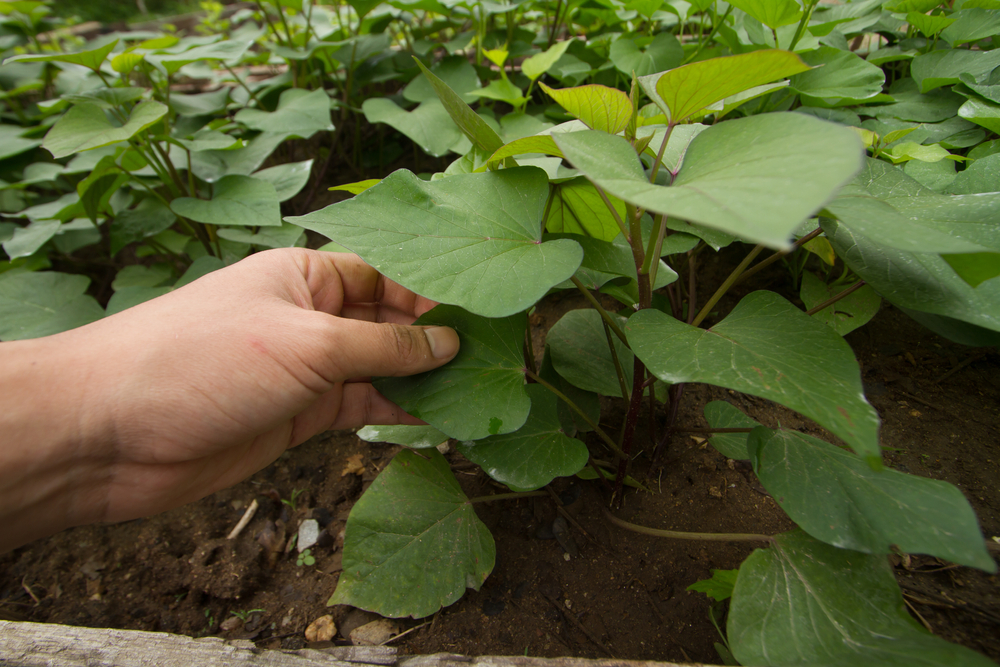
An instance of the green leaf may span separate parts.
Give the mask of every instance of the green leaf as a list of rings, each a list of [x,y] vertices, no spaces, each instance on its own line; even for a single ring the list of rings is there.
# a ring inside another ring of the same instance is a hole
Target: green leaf
[[[158,199],[149,196],[132,209],[119,212],[111,222],[110,233],[111,253],[113,257],[123,248],[130,243],[154,236],[171,227],[176,220],[174,213]]]
[[[667,383],[706,382],[775,401],[807,416],[837,435],[875,467],[880,465],[878,438],[879,417],[864,397],[858,365],[848,344],[827,326],[813,319],[773,292],[758,291],[744,297],[728,316],[707,330],[688,325],[658,311],[646,309],[631,316],[625,330],[633,351],[659,379]]]
[[[858,457],[833,445],[796,431],[779,431],[758,427],[750,434],[747,445],[755,471],[763,486],[798,525],[812,536],[834,546],[870,553],[889,553],[893,545],[905,553],[922,553],[993,572],[998,569],[985,547],[975,513],[959,490],[947,482],[909,475],[890,469],[875,473]]]
[[[446,57],[433,65],[431,71],[466,103],[470,102],[477,98],[469,94],[481,87],[479,78],[474,68],[467,58],[455,55]],[[403,96],[407,101],[420,103],[438,99],[436,92],[426,77],[417,76],[402,91]]]
[[[730,4],[742,10],[765,25],[772,29],[798,22],[802,14],[802,9],[795,0],[733,0]]]
[[[296,133],[274,133],[264,132],[250,140],[244,148],[229,150],[212,150],[193,153],[191,161],[192,171],[201,179],[211,183],[227,175],[248,175],[257,170],[278,146],[291,136],[296,136]]]
[[[493,479],[517,490],[533,490],[545,486],[555,478],[573,475],[586,466],[589,456],[585,443],[564,434],[557,412],[557,397],[539,384],[533,384],[526,387],[531,403],[531,411],[525,424],[517,431],[503,435],[492,436],[478,441],[460,443],[458,449],[466,458],[480,466]]]
[[[118,87],[114,88],[100,88],[79,93],[63,95],[61,99],[73,104],[82,103],[93,103],[105,109],[110,109],[141,99],[145,93],[147,89],[136,87]]]
[[[939,87],[960,82],[962,74],[968,74],[978,81],[1000,65],[1000,50],[986,51],[974,51],[966,49],[940,49],[914,58],[910,65],[911,76],[920,85],[920,92],[925,93]]]
[[[415,59],[418,66],[425,75],[453,121],[478,149],[492,155],[502,146],[503,142],[497,133],[474,111],[464,102],[462,98],[443,81],[427,69],[420,61]]]
[[[4,65],[17,62],[27,63],[32,62],[64,62],[83,66],[95,71],[99,70],[101,65],[117,44],[118,40],[116,39],[96,49],[72,53],[30,54],[14,56],[3,60]]]
[[[510,157],[527,153],[540,153],[562,158],[562,154],[551,135],[546,134],[525,137],[517,139],[504,145],[491,155],[488,160],[488,165],[493,165]]]
[[[0,124],[0,160],[17,155],[41,145],[41,140],[25,138],[22,136],[27,130],[27,128],[8,124]]]
[[[22,257],[27,257],[33,254],[58,233],[61,223],[58,219],[33,220],[28,226],[16,228],[11,238],[3,242],[2,246],[9,259],[13,260]]]
[[[845,226],[832,221],[823,221],[823,228],[838,254],[850,268],[875,289],[881,296],[899,307],[949,317],[1000,332],[1000,281],[993,280],[987,281],[974,288],[967,284],[940,255],[929,253],[911,253],[878,244]]]
[[[356,195],[367,190],[378,183],[383,179],[368,179],[352,183],[335,186],[329,188],[329,191],[344,191],[354,195]]]
[[[639,82],[645,92],[667,115],[672,122],[679,122],[716,102],[751,88],[778,80],[810,69],[796,54],[777,50],[762,50],[740,55],[711,59],[685,65],[661,74],[640,77]]]
[[[113,123],[105,111],[97,105],[88,103],[75,105],[51,128],[44,138],[42,146],[50,151],[55,159],[61,158],[83,151],[127,140],[155,123],[167,113],[168,107],[156,101],[145,101],[135,106],[126,124],[119,126]]]
[[[177,198],[171,202],[171,210],[177,215],[199,222],[216,225],[257,226],[278,226],[282,225],[279,200],[274,186],[269,182],[247,176],[231,175],[224,177],[214,184],[212,200],[205,200],[188,197]]]
[[[169,74],[175,73],[182,67],[190,63],[207,60],[219,60],[231,63],[238,63],[253,43],[253,40],[237,40],[229,39],[199,46],[174,53],[145,53],[145,60]]]
[[[190,139],[171,139],[172,143],[174,142],[189,151],[194,152],[212,150],[227,150],[241,148],[245,146],[242,140],[232,137],[222,132],[206,129],[202,129],[193,134]]]
[[[553,286],[571,277],[582,259],[581,248],[574,241],[560,240],[541,243],[541,223],[549,192],[547,175],[539,169],[528,167],[476,174],[458,175],[427,183],[402,169],[354,198],[288,221],[323,234],[359,254],[365,261],[396,282],[435,301],[457,305],[484,317],[505,317],[530,307]]]
[[[358,437],[364,441],[377,443],[382,442],[401,445],[415,449],[421,449],[434,448],[448,441],[448,436],[431,426],[398,425],[390,426],[368,425],[357,432]]]
[[[977,287],[984,282],[1000,275],[1000,253],[969,253],[967,254],[946,254],[941,256],[964,281],[973,287]]]
[[[973,252],[1000,249],[1000,193],[951,196],[938,194],[922,186],[899,169],[881,161],[869,159],[853,183],[843,189],[840,195],[825,208],[846,226],[886,247],[912,252]]]
[[[561,317],[551,329],[546,338],[553,366],[560,376],[579,388],[613,398],[623,397],[600,314],[595,310],[587,308],[570,311]],[[633,354],[613,333],[612,338],[626,381],[626,388],[631,392],[633,372]],[[620,327],[624,324],[625,319],[613,314]]]
[[[171,93],[169,101],[170,108],[176,113],[183,116],[203,116],[214,115],[225,110],[230,98],[231,88],[225,86],[215,91],[204,93],[193,94]]]
[[[736,407],[725,401],[710,401],[704,408],[705,418],[711,428],[753,428],[761,425],[746,415]],[[723,455],[736,460],[748,460],[750,457],[747,451],[747,443],[748,433],[729,433],[727,434],[714,434],[710,436],[709,443]]]
[[[390,617],[425,617],[458,600],[469,586],[477,591],[492,570],[495,560],[495,544],[487,528],[478,518],[454,477],[446,460],[437,451],[429,450],[422,456],[404,449],[375,480],[353,507],[347,522],[343,558],[343,571],[329,604],[347,604]]]
[[[330,96],[322,89],[311,91],[296,88],[285,91],[281,94],[277,109],[272,112],[248,108],[242,109],[236,113],[235,120],[254,130],[273,133],[286,133],[306,137],[318,131],[330,131],[334,129],[330,116]]]
[[[0,340],[6,341],[42,337],[87,324],[103,317],[104,311],[94,298],[84,293],[91,281],[84,276],[66,274],[48,271],[39,271],[14,274],[0,275]]]
[[[879,118],[891,117],[906,121],[935,123],[954,117],[965,99],[949,90],[938,89],[922,95],[918,90],[915,82],[909,77],[893,85],[889,92],[896,101],[890,104],[868,108]],[[887,143],[897,140],[887,136],[882,139]]]
[[[541,82],[542,89],[570,114],[576,117],[592,129],[616,134],[626,128],[632,113],[632,105],[628,95],[619,90],[595,84],[563,89],[553,89]]]
[[[601,409],[599,396],[595,393],[580,389],[563,378],[556,372],[552,363],[551,350],[546,346],[539,373],[540,377],[551,384],[569,398],[589,419],[590,424],[578,413],[561,400],[557,404],[557,412],[564,431],[568,436],[583,432],[589,432],[593,430],[591,424],[597,424],[600,420]]]
[[[977,158],[955,177],[948,187],[947,192],[953,194],[966,194],[987,193],[996,191],[997,185],[1000,181],[1000,153],[996,153]]]
[[[946,159],[962,160],[962,156],[954,156],[939,144],[925,145],[910,141],[908,142],[900,142],[883,151],[880,155],[886,157],[895,164],[912,160],[918,160],[924,162],[936,162]]]
[[[865,285],[833,304],[813,314],[815,318],[825,323],[842,336],[862,326],[871,320],[878,311],[881,304],[881,298],[870,286]],[[802,281],[800,289],[800,296],[806,308],[810,309],[835,296],[845,289],[846,285],[834,285],[825,283],[809,271],[802,273]]]
[[[412,111],[405,111],[388,98],[369,98],[362,103],[362,110],[369,123],[384,123],[392,127],[411,139],[426,153],[434,157],[444,156],[463,139],[462,133],[452,120],[440,100],[434,99],[422,103]]]
[[[594,186],[584,177],[578,177],[554,187],[549,213],[545,223],[546,230],[555,233],[565,233],[582,235],[605,241],[611,241],[621,233],[613,215],[607,207]],[[616,197],[608,197],[623,221],[626,215],[625,203]]]
[[[438,325],[453,327],[459,334],[462,345],[455,359],[442,368],[409,377],[375,379],[374,386],[385,396],[410,414],[437,428],[448,436],[461,440],[475,440],[516,430],[524,424],[530,409],[530,400],[525,390],[523,347],[527,323],[524,314],[503,318],[482,318],[454,306],[440,305],[419,318],[415,324],[422,326]]]
[[[152,266],[136,265],[127,266],[118,271],[112,284],[112,288],[116,291],[129,287],[157,287],[162,285],[173,277],[173,272],[169,264],[161,263]]]
[[[106,311],[107,316],[113,315],[120,312],[173,291],[174,287],[170,286],[147,287],[149,286],[128,286],[116,291],[109,300]]]
[[[608,193],[655,212],[701,224],[774,247],[786,247],[793,230],[825,204],[840,187],[849,181],[861,165],[862,153],[858,139],[852,130],[800,114],[771,114],[727,121],[698,134],[687,149],[682,167],[669,188],[649,183],[631,146],[624,139],[592,131],[553,136],[568,160]]]
[[[284,223],[279,227],[268,227],[260,229],[256,234],[248,230],[239,228],[222,228],[217,231],[219,237],[231,241],[253,245],[266,248],[275,248],[294,247],[299,245],[299,240],[303,238],[304,231],[301,227],[288,223]]]
[[[300,192],[310,179],[313,159],[294,163],[286,163],[258,171],[253,174],[253,178],[269,182],[274,186],[279,202],[287,201]]]
[[[674,35],[669,32],[660,32],[645,49],[640,49],[635,40],[628,37],[619,38],[611,44],[609,57],[616,69],[627,77],[631,77],[634,72],[636,76],[643,76],[675,68],[680,65],[684,57],[684,52],[680,43]]]
[[[863,100],[872,98],[881,93],[885,79],[885,75],[881,68],[871,64],[850,51],[844,51],[831,47],[822,47],[819,49],[802,55],[803,61],[814,68],[808,71],[796,74],[790,78],[790,88],[801,94],[813,98],[819,98],[833,104],[838,100]]]
[[[487,86],[468,94],[477,98],[485,98],[505,102],[515,107],[521,105],[524,101],[523,91],[507,79],[500,78],[491,82]]]
[[[537,54],[525,59],[521,64],[521,72],[532,81],[536,80],[542,75],[546,73],[563,55],[572,43],[572,40],[566,40],[555,44],[542,53]]]
[[[703,593],[717,601],[728,600],[731,596],[737,580],[738,570],[723,570],[713,569],[711,578],[707,580],[702,580],[690,585],[685,590],[692,591]]]
[[[112,69],[116,72],[122,74],[128,74],[141,62],[145,59],[145,55],[133,52],[127,52],[116,55],[111,62]]]
[[[958,116],[984,127],[994,133],[1000,132],[1000,104],[973,97],[967,100],[958,111]]]
[[[907,23],[916,28],[926,37],[931,37],[943,30],[957,20],[944,15],[929,15],[919,12],[912,11],[907,14],[906,19]]]
[[[772,549],[755,550],[740,568],[727,619],[727,632],[733,653],[741,664],[848,667],[859,665],[880,665],[899,667],[989,667],[993,662],[971,650],[949,643],[924,631],[907,612],[892,570],[886,558],[833,547],[813,539],[800,530],[776,536]]]
[[[942,31],[940,37],[954,47],[992,37],[1000,32],[1000,11],[978,7],[974,8],[965,8],[950,15],[954,22]]]

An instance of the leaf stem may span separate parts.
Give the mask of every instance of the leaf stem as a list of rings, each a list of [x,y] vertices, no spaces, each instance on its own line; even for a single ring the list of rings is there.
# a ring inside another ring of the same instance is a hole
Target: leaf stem
[[[606,321],[602,320],[603,328],[604,329],[619,383],[622,398],[627,401],[629,398],[627,383],[617,350],[613,342],[611,335],[611,331]]]
[[[745,272],[741,275],[737,282],[741,282],[780,259],[790,254],[812,239],[817,237],[823,233],[822,228],[818,228],[805,235],[795,241],[790,249],[778,251]]]
[[[591,304],[600,314],[604,321],[621,341],[631,350],[630,346],[624,333],[608,312],[602,307],[598,301],[575,275],[570,279],[574,284],[588,300]]]
[[[733,271],[723,284],[721,285],[701,310],[691,323],[691,325],[697,327],[707,317],[711,310],[725,294],[735,283],[742,273],[753,260],[764,248],[763,244],[758,244]]]
[[[806,315],[812,315],[841,300],[862,287],[867,283],[863,280],[859,280],[858,282],[842,291],[829,299],[821,303],[806,311]]]
[[[634,359],[632,392],[622,436],[622,448],[624,456],[619,462],[613,492],[613,502],[621,503],[623,485],[631,460],[630,456],[637,422],[642,404],[644,382],[646,369],[639,357],[635,355]]]
[[[476,497],[468,499],[469,503],[491,502],[501,500],[508,500],[535,497],[548,496],[547,492],[543,491],[532,491],[530,492],[514,492],[483,496]]]
[[[726,542],[739,541],[753,541],[772,542],[774,538],[768,535],[735,533],[700,533],[665,530],[651,528],[627,522],[617,517],[606,509],[602,509],[606,518],[612,523],[622,528],[647,535],[677,539]]]
[[[810,20],[812,13],[819,1],[819,0],[806,1],[807,6],[803,13],[793,37],[787,49],[788,51],[793,52],[796,45],[803,35],[804,31]]]
[[[600,186],[593,182],[593,185],[598,193],[613,216],[623,236],[631,242],[631,238],[629,229],[625,224],[618,212],[612,204],[601,186]]]
[[[625,456],[623,451],[613,439],[596,423],[578,406],[562,392],[550,383],[546,381],[537,374],[527,371],[527,376],[553,393],[582,418],[601,438],[616,455],[621,456]]]
[[[668,122],[666,133],[662,142],[651,170],[650,183],[655,183],[656,176],[661,165],[665,149],[668,143],[674,127],[676,126],[676,122],[671,118]]]
[[[729,6],[719,22],[713,22],[713,26],[708,36],[699,42],[698,48],[689,56],[684,61],[682,64],[687,64],[696,58],[704,48],[706,44],[712,41],[718,29],[726,20],[732,11],[734,6],[729,4]]]

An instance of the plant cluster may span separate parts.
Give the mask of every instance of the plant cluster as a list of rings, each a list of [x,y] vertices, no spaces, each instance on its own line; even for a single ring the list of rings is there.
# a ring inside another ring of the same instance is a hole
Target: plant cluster
[[[745,460],[799,528],[779,536],[711,536],[766,541],[731,575],[708,587],[715,598],[732,588],[726,631],[732,655],[744,664],[990,664],[982,656],[925,633],[907,614],[885,555],[892,550],[926,554],[995,572],[970,505],[952,485],[882,468],[876,411],[865,400],[857,360],[841,336],[870,320],[884,298],[933,331],[966,345],[1000,343],[1000,89],[1000,4],[994,0],[857,0],[830,7],[815,0],[530,0],[502,3],[485,0],[350,0],[348,6],[272,0],[225,20],[209,17],[198,36],[133,32],[107,35],[75,47],[43,27],[44,2],[1,2],[3,114],[0,149],[0,235],[8,261],[0,266],[0,339],[34,337],[76,326],[154,297],[260,249],[304,244],[306,229],[325,235],[407,288],[441,303],[418,323],[454,326],[463,340],[459,356],[445,367],[416,377],[376,379],[377,388],[428,427],[366,427],[360,437],[406,445],[355,505],[347,522],[342,575],[332,599],[390,616],[426,616],[482,584],[495,562],[494,540],[472,509],[476,502],[526,496],[564,475],[601,480],[615,504],[635,481],[628,466],[640,448],[653,453],[684,427],[675,420],[686,383],[706,383],[775,401],[815,421],[843,443],[840,447],[791,430],[764,428],[726,402],[706,405],[712,445],[731,459]],[[355,197],[310,213],[314,193],[331,162],[343,163],[361,178],[405,155],[413,145],[413,161],[458,155],[441,173],[407,171],[338,186]],[[775,261],[785,261],[807,312],[772,291],[751,292],[720,319],[717,304],[737,282]],[[512,493],[468,499],[435,447],[447,440]],[[555,290],[578,290],[593,307],[568,312],[547,332],[545,350],[533,350],[528,313]],[[739,242],[753,246],[705,304],[695,298],[708,255]],[[116,271],[106,309],[88,291],[89,276],[108,266]],[[609,431],[597,397],[621,398],[625,418]],[[304,139],[314,138],[313,159],[297,160]],[[196,79],[210,92],[182,92],[181,86]]]

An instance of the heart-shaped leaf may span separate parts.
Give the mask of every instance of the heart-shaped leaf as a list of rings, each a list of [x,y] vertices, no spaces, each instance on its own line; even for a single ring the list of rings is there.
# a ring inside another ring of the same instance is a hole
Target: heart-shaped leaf
[[[593,84],[571,88],[553,89],[541,82],[542,89],[570,114],[576,117],[592,129],[614,134],[621,132],[628,124],[633,110],[631,101],[624,92],[598,84]]]
[[[230,175],[222,178],[214,185],[212,199],[206,200],[189,197],[178,198],[171,202],[171,210],[178,215],[199,222],[216,225],[253,226],[278,226],[282,224],[279,201],[274,186],[269,182],[248,176]]]
[[[27,54],[14,56],[4,60],[3,64],[18,62],[26,63],[31,62],[64,62],[83,66],[93,70],[97,71],[119,41],[116,39],[95,49],[71,53]]]
[[[310,179],[313,160],[311,159],[302,162],[282,164],[255,172],[251,177],[269,182],[274,186],[279,202],[287,201],[300,192]]]
[[[493,479],[518,490],[533,490],[545,486],[555,478],[573,475],[586,466],[589,455],[586,445],[579,440],[569,437],[563,432],[557,411],[557,397],[539,384],[533,384],[526,387],[531,403],[531,411],[525,424],[515,432],[490,437],[473,442],[463,442],[457,448],[468,459],[479,465]]]
[[[745,239],[785,248],[793,230],[824,205],[862,166],[861,144],[852,130],[801,114],[768,114],[723,122],[697,135],[688,148],[681,168],[670,187],[650,184],[632,147],[622,138],[593,131],[554,135],[554,140],[572,164],[609,193],[654,212],[703,224]]]
[[[690,326],[654,309],[641,310],[628,320],[625,331],[633,351],[654,375],[667,383],[704,382],[773,400],[809,417],[845,441],[874,467],[880,467],[878,436],[879,418],[864,397],[858,365],[850,348],[844,340],[823,323],[813,319],[776,294],[759,290],[744,297],[728,316],[708,330]]]
[[[104,316],[104,311],[94,298],[84,293],[90,282],[86,276],[66,274],[49,271],[36,271],[23,273],[0,275],[0,340],[6,341],[41,337],[57,333],[93,322]]]
[[[425,617],[458,600],[468,587],[478,590],[492,570],[495,560],[495,544],[486,526],[479,520],[443,457],[429,448],[421,456],[409,450],[401,451],[355,504],[347,521],[343,555],[343,571],[329,604],[347,604],[390,617]]]
[[[1000,51],[975,51],[967,49],[938,49],[919,56],[913,59],[910,65],[911,76],[918,84],[922,93],[950,84],[959,83],[963,74],[969,75],[977,81],[991,72],[1000,65]]]
[[[525,59],[521,64],[521,72],[532,81],[536,80],[553,66],[563,55],[572,43],[572,40],[566,40],[555,44],[542,53],[537,54]]]
[[[724,401],[710,401],[704,408],[705,419],[713,429],[732,428],[753,428],[761,425],[729,403]],[[747,451],[747,445],[748,433],[725,433],[723,434],[713,434],[709,439],[709,443],[723,455],[736,460],[748,460],[750,457]]]
[[[432,99],[422,103],[412,111],[406,111],[387,98],[374,98],[363,101],[362,110],[369,123],[385,123],[411,139],[425,152],[431,156],[438,157],[445,155],[463,139],[463,135],[439,100]]]
[[[798,22],[802,14],[802,7],[794,0],[734,0],[731,4],[740,9],[770,28],[773,29]]]
[[[927,554],[994,573],[998,569],[985,547],[975,513],[959,490],[947,482],[909,475],[889,469],[874,473],[859,457],[835,446],[802,433],[758,427],[749,436],[747,447],[755,471],[763,486],[798,525],[815,538],[838,547],[871,553],[888,553],[893,545],[905,553]]]
[[[949,643],[924,631],[908,613],[891,567],[885,556],[864,554],[831,546],[797,531],[776,536],[772,548],[755,551],[740,567],[727,621],[727,634],[735,657],[741,664],[816,665],[847,667],[854,665],[903,665],[925,667],[989,667],[993,662],[969,649]]]
[[[660,33],[644,48],[640,48],[634,39],[629,37],[621,37],[612,43],[609,52],[609,58],[619,72],[630,78],[634,72],[636,76],[643,76],[677,67],[683,61],[684,55],[683,48],[677,38],[672,33],[665,31]]]
[[[252,129],[264,132],[293,134],[305,138],[319,131],[330,131],[334,129],[330,116],[330,96],[322,89],[311,91],[293,88],[282,92],[276,111],[271,112],[249,108],[241,109],[235,116],[235,120]]]
[[[613,398],[622,398],[622,391],[603,325],[601,315],[595,310],[589,308],[569,311],[550,329],[546,339],[553,366],[560,376],[579,388]],[[633,372],[633,354],[613,333],[611,337],[625,378],[626,392],[631,391]],[[613,315],[621,326],[625,319]]]
[[[529,414],[530,400],[525,390],[523,347],[527,321],[523,314],[502,318],[479,317],[454,306],[440,305],[422,316],[414,323],[420,326],[450,326],[458,332],[462,344],[457,356],[444,367],[414,376],[376,379],[373,384],[384,395],[412,415],[427,422],[449,436],[461,440],[478,440],[488,436],[512,432],[523,425]]]
[[[422,295],[439,302],[454,304],[485,317],[505,317],[530,307],[552,287],[572,276],[582,259],[582,251],[577,243],[564,239],[541,243],[542,218],[549,192],[547,175],[540,169],[525,167],[477,174],[458,175],[427,183],[404,169],[396,172],[354,198],[288,221],[320,233],[351,249],[389,278]]]
[[[821,48],[802,55],[802,60],[814,68],[794,75],[790,78],[790,87],[801,94],[813,98],[823,99],[829,104],[835,104],[839,100],[863,100],[874,97],[882,92],[885,76],[881,68],[867,62],[852,52],[830,47]]]
[[[497,133],[453,90],[442,80],[436,76],[418,60],[415,61],[428,80],[444,106],[452,120],[477,148],[491,155],[503,146],[503,142]]]
[[[105,110],[96,104],[86,103],[75,105],[51,128],[44,138],[42,146],[50,151],[55,158],[62,158],[83,151],[126,140],[155,123],[167,113],[168,107],[158,102],[150,100],[140,103],[133,109],[127,122],[120,126],[113,123]]]

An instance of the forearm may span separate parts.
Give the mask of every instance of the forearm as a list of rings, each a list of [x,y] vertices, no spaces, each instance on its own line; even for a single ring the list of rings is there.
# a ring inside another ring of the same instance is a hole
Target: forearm
[[[106,437],[105,419],[88,408],[96,391],[93,365],[86,362],[87,346],[84,332],[78,331],[42,339],[0,343],[0,527],[0,553],[74,525],[90,522],[100,517],[105,471],[113,451]]]

